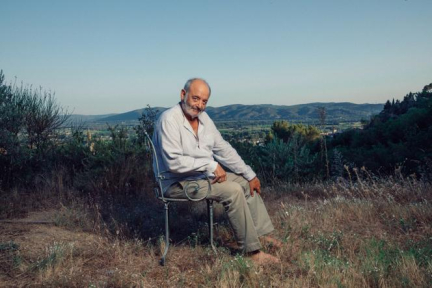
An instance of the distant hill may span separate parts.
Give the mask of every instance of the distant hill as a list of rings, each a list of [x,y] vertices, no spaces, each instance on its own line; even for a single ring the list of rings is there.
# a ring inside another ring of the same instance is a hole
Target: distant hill
[[[95,115],[89,115],[73,114],[69,117],[69,121],[74,122],[95,122],[101,119],[102,119],[116,115],[117,114],[112,113],[111,114]]]
[[[275,120],[282,119],[300,121],[316,121],[319,117],[316,111],[317,107],[325,107],[327,112],[327,121],[358,121],[362,119],[368,119],[373,115],[378,114],[383,108],[384,104],[357,104],[346,102],[336,103],[332,102],[330,103],[314,103],[295,105],[290,106],[266,104],[256,105],[246,105],[236,104],[219,107],[207,107],[206,111],[214,121],[234,121],[265,120]],[[118,114],[105,117],[95,118],[93,122],[127,122],[137,120],[145,110],[144,108]],[[163,107],[154,107],[160,113],[167,109]]]
[[[140,109],[139,109],[123,113],[117,114],[111,116],[105,117],[98,119],[98,122],[110,122],[129,121],[133,121],[138,120],[139,116],[140,118],[143,112],[144,112],[146,108],[142,108]],[[158,107],[153,107],[151,108],[159,111],[159,113],[160,113],[166,110],[168,108]]]
[[[210,107],[207,108],[207,112],[213,120],[217,121],[228,120],[274,120],[283,119],[301,121],[310,121],[319,119],[317,112],[317,107],[325,107],[327,112],[327,121],[337,120],[352,121],[357,121],[363,119],[368,119],[373,115],[377,114],[383,109],[383,104],[356,104],[344,102],[345,103],[312,103],[288,106],[282,105],[272,105],[268,104],[264,105],[230,105],[216,108]]]

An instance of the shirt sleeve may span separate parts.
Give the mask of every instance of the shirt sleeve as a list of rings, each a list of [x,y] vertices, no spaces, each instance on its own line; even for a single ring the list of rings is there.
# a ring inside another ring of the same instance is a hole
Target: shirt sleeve
[[[225,140],[223,138],[219,131],[218,131],[216,127],[212,122],[214,136],[215,140],[213,150],[215,159],[236,174],[240,174],[244,177],[249,181],[256,177],[255,173],[250,166],[246,165],[235,149]]]
[[[203,172],[208,176],[212,176],[214,171],[215,171],[218,163],[208,158],[200,158],[183,155],[182,143],[181,142],[180,128],[176,122],[169,119],[164,119],[157,124],[160,127],[156,127],[158,131],[158,143],[160,147],[161,157],[165,167],[171,172],[181,174],[193,172]]]

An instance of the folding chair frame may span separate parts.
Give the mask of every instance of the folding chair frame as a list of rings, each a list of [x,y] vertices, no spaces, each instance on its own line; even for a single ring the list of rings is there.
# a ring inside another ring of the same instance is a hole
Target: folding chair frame
[[[208,183],[208,190],[207,195],[201,198],[196,199],[191,197],[188,193],[189,186],[194,185],[197,185],[192,191],[197,192],[200,188],[197,182],[192,180],[185,186],[183,191],[186,197],[187,198],[172,198],[164,197],[163,192],[163,188],[162,181],[168,178],[163,176],[164,172],[160,172],[159,165],[155,148],[153,143],[151,139],[146,130],[144,130],[145,135],[149,142],[155,162],[156,166],[156,171],[155,171],[157,186],[155,189],[155,193],[156,197],[164,203],[165,219],[165,248],[160,263],[163,267],[165,265],[170,243],[169,235],[170,231],[169,226],[169,204],[173,202],[186,202],[190,201],[195,202],[206,200],[207,204],[209,233],[210,239],[210,244],[214,252],[217,253],[216,248],[214,244],[213,238],[213,200],[207,198],[211,190],[211,183],[207,176],[206,178]]]

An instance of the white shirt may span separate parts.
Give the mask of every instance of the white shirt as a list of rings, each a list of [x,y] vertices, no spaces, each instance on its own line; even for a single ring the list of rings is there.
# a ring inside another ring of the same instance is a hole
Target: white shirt
[[[166,178],[162,181],[164,193],[172,183],[180,181],[206,178],[205,175],[211,178],[215,176],[213,173],[216,169],[218,163],[220,163],[235,173],[241,175],[249,181],[253,179],[256,175],[253,171],[250,166],[246,165],[233,147],[226,141],[222,137],[215,125],[206,112],[202,112],[198,117],[199,121],[198,132],[196,136],[189,122],[184,115],[180,103],[175,106],[163,112],[158,119],[155,125],[155,131],[153,137],[153,141],[156,151],[159,167],[159,171]],[[153,167],[156,175],[156,164],[153,160]]]

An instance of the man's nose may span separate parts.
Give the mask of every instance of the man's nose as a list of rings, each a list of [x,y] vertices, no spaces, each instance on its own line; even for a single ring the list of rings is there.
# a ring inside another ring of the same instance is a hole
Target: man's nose
[[[204,102],[199,101],[201,102],[198,103],[198,108],[202,110],[205,106]]]

